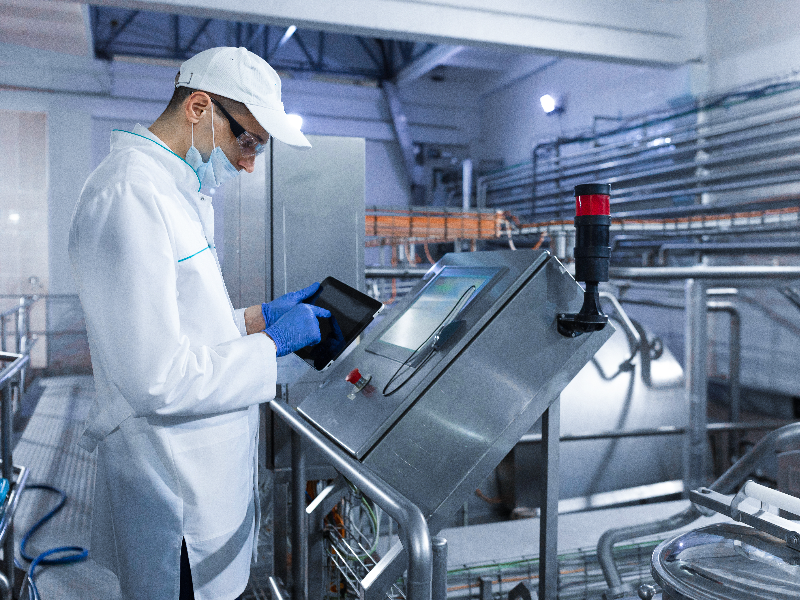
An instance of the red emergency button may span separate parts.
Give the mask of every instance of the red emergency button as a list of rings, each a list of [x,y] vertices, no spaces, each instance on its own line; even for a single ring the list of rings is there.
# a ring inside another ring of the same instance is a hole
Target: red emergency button
[[[345,379],[348,382],[355,385],[362,379],[362,377],[358,369],[356,368],[349,373]]]

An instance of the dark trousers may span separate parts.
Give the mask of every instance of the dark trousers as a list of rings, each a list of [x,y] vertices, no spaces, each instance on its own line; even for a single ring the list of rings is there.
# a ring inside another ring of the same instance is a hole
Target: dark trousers
[[[180,589],[179,600],[194,600],[193,586],[192,581],[191,572],[185,540],[182,541],[180,564]],[[236,599],[241,600],[243,595]]]
[[[179,600],[194,600],[194,596],[190,566],[185,540],[183,540],[182,543],[180,561],[180,589]]]

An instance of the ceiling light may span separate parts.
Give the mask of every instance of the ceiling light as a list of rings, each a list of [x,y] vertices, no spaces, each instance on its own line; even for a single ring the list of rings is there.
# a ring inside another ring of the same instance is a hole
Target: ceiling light
[[[299,130],[301,129],[303,120],[301,116],[297,114],[286,114],[290,124],[294,127]]]
[[[563,102],[561,97],[557,96],[553,96],[549,94],[546,94],[540,97],[540,103],[544,112],[547,114],[559,113],[563,112]]]
[[[16,223],[20,221],[20,217],[19,213],[13,212],[9,214],[9,219],[12,223]]]

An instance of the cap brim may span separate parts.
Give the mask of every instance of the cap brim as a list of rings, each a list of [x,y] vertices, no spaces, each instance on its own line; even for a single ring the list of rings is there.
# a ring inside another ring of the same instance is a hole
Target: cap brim
[[[311,148],[311,144],[303,134],[289,119],[283,111],[245,103],[247,107],[258,122],[271,136],[289,145],[303,149]]]

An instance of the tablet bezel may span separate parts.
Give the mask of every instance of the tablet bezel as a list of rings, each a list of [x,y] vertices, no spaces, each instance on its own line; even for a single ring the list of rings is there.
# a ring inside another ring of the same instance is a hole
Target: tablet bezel
[[[384,308],[383,303],[333,277],[329,276],[322,281],[319,289],[315,294],[303,301],[305,303],[321,306],[335,313],[337,309],[335,305],[326,298],[326,290],[333,288],[345,295],[355,304],[364,308],[364,316],[347,334],[343,330],[344,341],[336,355],[328,355],[328,360],[323,364],[316,361],[313,355],[315,348],[319,345],[308,346],[296,351],[295,354],[318,371],[322,371],[328,368],[353,342]],[[320,305],[321,300],[324,305]]]

